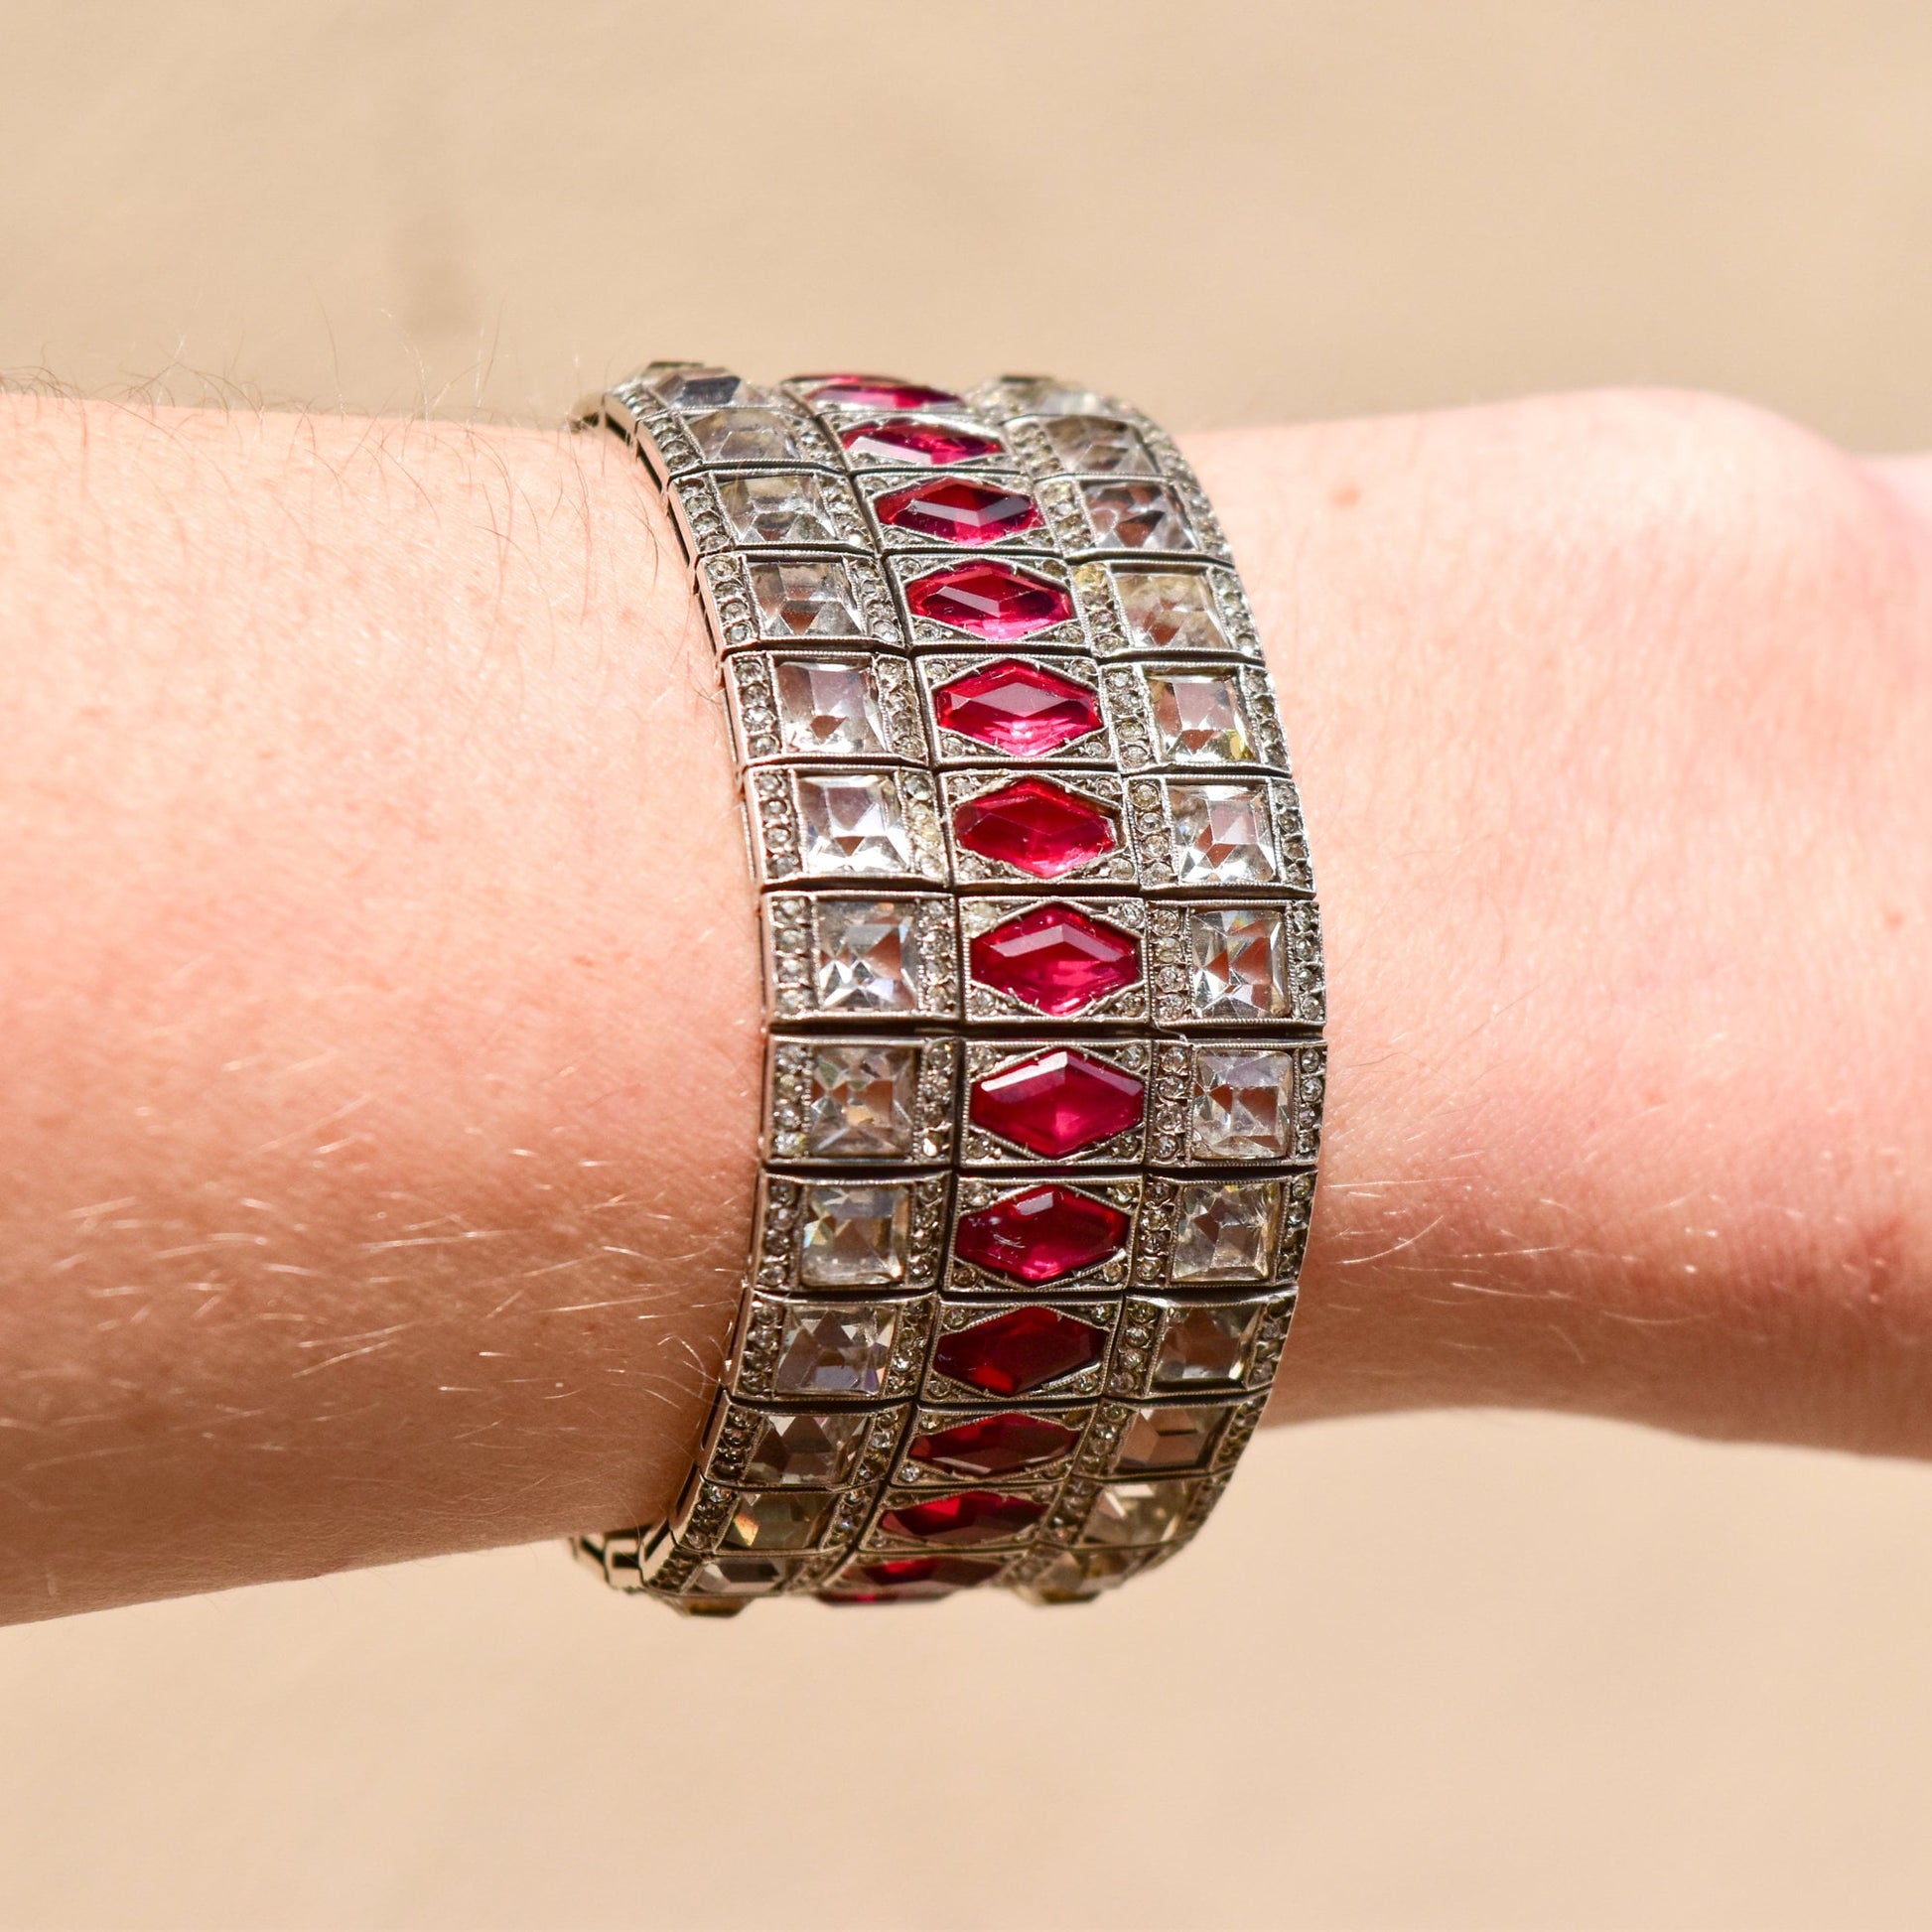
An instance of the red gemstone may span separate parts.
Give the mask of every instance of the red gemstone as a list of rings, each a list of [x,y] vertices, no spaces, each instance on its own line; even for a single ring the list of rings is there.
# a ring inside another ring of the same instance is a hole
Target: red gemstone
[[[1105,1331],[1051,1308],[1026,1307],[1010,1310],[975,1325],[943,1333],[935,1349],[935,1366],[944,1376],[1003,1399],[1026,1396],[1101,1360],[1106,1348]]]
[[[938,688],[933,695],[935,714],[941,727],[1015,757],[1042,757],[1099,729],[1102,721],[1097,700],[1089,687],[1041,666],[1007,657],[963,675]]]
[[[844,449],[884,461],[939,467],[954,465],[994,455],[1003,447],[996,438],[951,424],[901,417],[894,417],[853,426],[840,433]]]
[[[955,836],[968,850],[1041,879],[1055,879],[1116,849],[1120,840],[1113,818],[1101,806],[1074,795],[1050,780],[1030,775],[957,806],[952,816]]]
[[[973,561],[950,566],[915,579],[905,587],[911,613],[993,641],[1013,641],[1072,619],[1073,600],[1061,586],[999,562]]]
[[[914,1459],[963,1478],[1007,1476],[1045,1465],[1068,1453],[1079,1440],[1079,1431],[1044,1418],[1022,1414],[1006,1414],[960,1423],[941,1431],[914,1438],[907,1452]]]
[[[1004,1560],[953,1556],[928,1556],[878,1561],[853,1568],[841,1579],[835,1593],[826,1595],[825,1601],[851,1603],[907,1600],[936,1597],[984,1583],[999,1573]],[[856,1591],[844,1587],[853,1581],[869,1587]]]
[[[1131,935],[1064,905],[1049,905],[1026,911],[975,937],[968,948],[972,975],[979,983],[1009,994],[1044,1014],[1060,1017],[1079,1013],[1092,1004],[1135,983],[1141,972],[1139,942]]]
[[[1027,1189],[960,1218],[955,1237],[955,1252],[975,1266],[1033,1285],[1045,1284],[1119,1252],[1129,1232],[1129,1217],[1107,1203],[1056,1183]]]
[[[1041,1052],[982,1077],[972,1087],[968,1110],[974,1124],[1045,1158],[1061,1159],[1127,1131],[1139,1123],[1143,1114],[1146,1087],[1140,1078],[1116,1066],[1069,1049],[1059,1048]]]
[[[1038,1498],[976,1490],[922,1500],[886,1511],[880,1519],[882,1528],[894,1535],[958,1547],[966,1547],[1011,1539],[1038,1520],[1048,1505]]]
[[[839,373],[814,378],[807,394],[815,402],[875,410],[901,410],[962,405],[964,399],[955,394],[891,376]]]
[[[880,496],[874,506],[883,523],[961,544],[985,544],[1034,529],[1042,521],[1033,497],[1010,486],[966,477],[932,479]]]

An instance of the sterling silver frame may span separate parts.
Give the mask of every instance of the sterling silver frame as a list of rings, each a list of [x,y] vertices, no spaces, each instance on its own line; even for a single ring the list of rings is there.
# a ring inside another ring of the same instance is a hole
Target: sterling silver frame
[[[1128,404],[1046,377],[1005,376],[968,395],[880,407],[818,393],[828,383],[894,379],[807,377],[762,387],[706,364],[657,362],[583,405],[577,425],[622,438],[662,495],[716,646],[760,902],[767,1034],[762,1174],[746,1289],[703,1442],[666,1522],[577,1538],[573,1548],[613,1585],[695,1614],[730,1615],[762,1594],[876,1603],[1004,1586],[1039,1603],[1083,1601],[1170,1558],[1198,1531],[1262,1415],[1292,1316],[1312,1202],[1325,1075],[1321,935],[1298,798],[1254,621],[1218,520],[1173,439]],[[1052,907],[1139,948],[1128,978],[1057,1014],[980,978],[976,940]],[[1012,751],[942,726],[936,699],[952,682],[1016,664],[1090,693],[1096,725],[1045,751]],[[959,811],[1025,780],[1073,800],[1104,849],[1052,876],[969,846]],[[955,478],[1034,502],[1036,519],[968,544],[892,522],[896,492]],[[944,621],[929,576],[976,562],[1020,572],[1060,614],[1024,630]],[[1102,1082],[1132,1114],[1080,1145],[1029,1145],[1045,1130],[1001,1111],[997,1096],[1028,1079]],[[950,466],[844,444],[887,419],[991,438],[997,449]],[[1013,1231],[1040,1213],[1086,1229],[1087,1246],[1049,1269]]]

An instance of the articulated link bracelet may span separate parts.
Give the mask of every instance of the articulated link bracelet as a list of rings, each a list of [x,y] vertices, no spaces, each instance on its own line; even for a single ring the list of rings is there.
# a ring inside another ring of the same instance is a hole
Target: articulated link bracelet
[[[1173,441],[1128,405],[1044,378],[1005,377],[965,397],[896,379],[830,374],[761,388],[711,366],[659,362],[591,402],[580,419],[621,435],[665,496],[719,654],[760,905],[767,1027],[762,1171],[750,1270],[721,1387],[690,1478],[668,1523],[577,1540],[607,1581],[693,1613],[730,1614],[762,1594],[877,1603],[999,1584],[1041,1602],[1082,1601],[1169,1557],[1199,1528],[1262,1415],[1291,1317],[1312,1196],[1323,1086],[1323,979],[1312,882],[1280,720],[1246,601],[1213,512]]]

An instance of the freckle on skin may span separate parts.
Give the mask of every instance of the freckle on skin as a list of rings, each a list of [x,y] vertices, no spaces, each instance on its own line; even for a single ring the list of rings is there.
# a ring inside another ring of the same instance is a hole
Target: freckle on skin
[[[1353,483],[1343,483],[1333,488],[1330,493],[1330,501],[1333,506],[1339,508],[1350,508],[1355,506],[1361,501],[1361,491],[1359,486]]]

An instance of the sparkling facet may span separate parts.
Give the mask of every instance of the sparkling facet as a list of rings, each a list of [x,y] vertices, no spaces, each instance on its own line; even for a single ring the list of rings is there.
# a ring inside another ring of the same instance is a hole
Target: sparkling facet
[[[754,560],[749,563],[750,582],[759,621],[759,635],[770,639],[861,637],[867,631],[863,612],[845,563],[837,560],[782,562]]]
[[[1008,376],[1004,382],[1017,411],[1041,416],[1066,414],[1089,415],[1105,414],[1109,405],[1107,399],[1091,389],[1049,376]]]
[[[1072,1015],[1136,983],[1141,974],[1139,941],[1133,935],[1067,906],[1056,904],[1030,909],[973,938],[968,952],[973,979],[1022,1001],[1041,1013],[1057,1017]]]
[[[718,482],[719,498],[736,540],[742,543],[782,544],[832,543],[839,541],[839,531],[822,483],[817,477],[803,473],[722,477]]]
[[[724,1540],[727,1547],[766,1552],[790,1552],[811,1548],[830,1514],[835,1498],[830,1494],[802,1490],[770,1492],[741,1494],[726,1527]]]
[[[829,1306],[800,1304],[786,1311],[772,1386],[778,1395],[817,1394],[876,1395],[883,1387],[897,1324],[897,1310],[890,1305]]]
[[[1102,1487],[1089,1512],[1085,1528],[1085,1538],[1099,1545],[1142,1547],[1166,1543],[1176,1533],[1198,1486],[1189,1480],[1160,1480],[1112,1483]]]
[[[1015,757],[1043,757],[1100,729],[1102,719],[1097,697],[1088,686],[1042,666],[1005,657],[968,672],[938,687],[933,694],[934,715],[942,728]]]
[[[775,410],[752,407],[731,407],[694,415],[685,426],[703,456],[717,464],[800,461],[804,456],[785,417]]]
[[[1137,1552],[1108,1549],[1064,1553],[1042,1570],[1030,1587],[1033,1593],[1046,1602],[1078,1601],[1117,1587],[1140,1568],[1144,1560]]]
[[[1232,647],[1216,602],[1211,579],[1203,572],[1173,572],[1119,566],[1112,573],[1133,646],[1151,650],[1193,649],[1221,651]]]
[[[986,1583],[998,1575],[1006,1559],[951,1556],[925,1556],[864,1563],[846,1571],[825,1600],[833,1602],[871,1602],[934,1598]]]
[[[919,1005],[919,968],[914,907],[904,901],[833,899],[817,901],[816,912],[815,994],[817,1006],[826,1011],[851,1012],[913,1011]]]
[[[1103,416],[1084,414],[1051,417],[1040,426],[1066,470],[1083,475],[1153,477],[1159,471],[1141,433],[1131,425]]]
[[[1195,1013],[1203,1018],[1241,1020],[1284,1016],[1290,1011],[1286,915],[1276,907],[1235,906],[1191,909],[1188,931],[1191,1000]]]
[[[681,411],[710,411],[733,405],[760,405],[769,400],[769,391],[722,368],[694,365],[662,375],[651,386],[667,405]]]
[[[837,1288],[892,1285],[903,1280],[910,1232],[910,1190],[902,1183],[814,1182],[804,1185],[798,1268],[801,1282],[809,1288]]]
[[[1058,878],[1118,848],[1119,836],[1114,819],[1105,808],[1046,779],[1029,775],[959,805],[953,811],[954,837],[969,851],[1041,879]]]
[[[973,1124],[1044,1158],[1062,1159],[1111,1139],[1138,1125],[1144,1115],[1145,1083],[1123,1068],[1070,1049],[1056,1048],[1040,1052],[987,1074],[974,1083],[968,1104]]]
[[[807,393],[813,403],[883,411],[964,406],[962,398],[953,393],[891,376],[842,373],[811,378]]]
[[[960,544],[985,544],[1033,530],[1042,521],[1034,498],[1019,488],[970,477],[936,478],[888,492],[877,499],[875,507],[882,523]]]
[[[821,1044],[812,1054],[805,1123],[806,1151],[818,1159],[906,1159],[914,1152],[917,1050],[908,1044]]]
[[[955,1234],[955,1252],[961,1259],[983,1269],[1035,1287],[1107,1259],[1122,1249],[1130,1228],[1128,1216],[1108,1203],[1056,1182],[1024,1189],[960,1217]]]
[[[1223,673],[1181,674],[1149,672],[1147,678],[1151,709],[1163,762],[1189,762],[1251,761],[1255,756],[1233,679]]]
[[[801,774],[796,778],[804,871],[815,876],[905,874],[913,869],[911,847],[895,778],[888,773]]]
[[[782,1582],[785,1574],[782,1564],[770,1558],[748,1556],[719,1557],[701,1566],[694,1576],[691,1592],[698,1595],[745,1596],[762,1593]]]
[[[1182,509],[1165,483],[1148,481],[1112,483],[1087,483],[1080,487],[1099,544],[1124,548],[1186,552],[1198,548],[1196,539]]]
[[[874,1418],[864,1411],[855,1413],[805,1412],[767,1416],[745,1466],[746,1481],[757,1484],[792,1484],[828,1488],[838,1487],[849,1479]]]
[[[953,1547],[969,1547],[1012,1540],[1035,1523],[1045,1512],[1047,1505],[1042,1499],[984,1490],[971,1490],[899,1505],[883,1513],[880,1527],[892,1535]]]
[[[1278,1181],[1189,1181],[1180,1188],[1171,1270],[1173,1281],[1185,1283],[1240,1283],[1265,1281],[1271,1276],[1280,1224],[1282,1191]]]
[[[1072,619],[1074,604],[1064,588],[1048,580],[998,561],[973,561],[946,567],[914,579],[906,587],[907,603],[913,614],[988,640],[1012,642]]]
[[[982,459],[999,453],[1002,447],[999,439],[954,423],[903,417],[893,417],[849,427],[840,434],[843,447],[852,454],[890,463],[943,467]]]
[[[934,1367],[948,1378],[1002,1399],[1022,1398],[1101,1361],[1106,1351],[1106,1331],[1059,1311],[1041,1307],[1025,1307],[1007,1311],[984,1321],[942,1333],[935,1348]]]
[[[780,659],[773,672],[784,750],[797,754],[861,756],[889,753],[870,668],[846,661]]]
[[[1170,1313],[1156,1357],[1152,1380],[1156,1388],[1239,1387],[1245,1377],[1262,1311],[1261,1305],[1249,1303],[1176,1309]]]
[[[1193,1110],[1193,1141],[1197,1158],[1231,1161],[1287,1159],[1293,1148],[1297,1059],[1291,1051],[1276,1049],[1201,1049],[1196,1053]]]
[[[1235,885],[1267,884],[1277,880],[1279,869],[1265,787],[1256,783],[1173,783],[1168,787],[1173,826],[1173,861],[1182,884]]]
[[[961,1478],[986,1478],[1016,1475],[1050,1464],[1068,1454],[1079,1440],[1079,1430],[1044,1417],[1017,1413],[975,1419],[915,1437],[906,1451],[913,1460]]]
[[[1226,1405],[1171,1405],[1151,1404],[1138,1407],[1122,1436],[1114,1466],[1120,1471],[1130,1473],[1200,1468],[1209,1458],[1231,1412]]]

